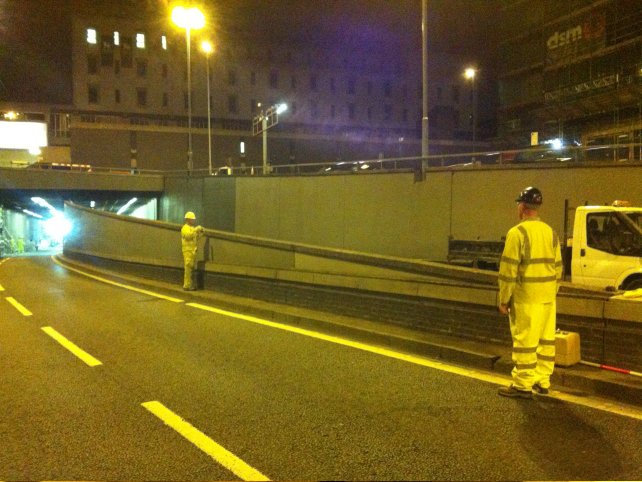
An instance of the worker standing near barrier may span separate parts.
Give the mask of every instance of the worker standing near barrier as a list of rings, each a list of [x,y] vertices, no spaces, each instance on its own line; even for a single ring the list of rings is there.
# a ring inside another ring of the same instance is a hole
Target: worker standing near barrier
[[[512,357],[514,365],[512,372],[513,384],[499,389],[499,395],[510,397],[531,398],[533,390],[547,395],[550,385],[550,378],[553,372],[555,357],[556,297],[562,277],[562,262],[559,238],[550,226],[539,219],[538,210],[544,200],[541,191],[534,187],[528,187],[516,198],[520,223],[508,231],[499,269],[499,311],[509,317],[513,346]]]
[[[196,222],[196,218],[194,213],[190,211],[185,214],[184,219],[185,223],[181,229],[182,251],[184,262],[184,276],[183,289],[187,291],[192,291],[196,290],[195,283],[193,277],[196,260],[196,256],[198,241],[203,232],[202,226],[195,226]]]

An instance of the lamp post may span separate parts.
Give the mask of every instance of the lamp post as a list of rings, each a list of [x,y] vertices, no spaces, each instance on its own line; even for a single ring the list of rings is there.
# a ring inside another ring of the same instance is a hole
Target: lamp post
[[[203,14],[198,8],[194,7],[187,8],[179,6],[172,9],[172,21],[179,27],[185,29],[186,33],[187,66],[188,106],[188,138],[187,169],[190,174],[193,168],[192,151],[192,144],[191,121],[192,116],[191,93],[191,30],[196,30],[202,28],[206,22]]]
[[[467,68],[464,73],[465,78],[471,81],[472,91],[472,133],[473,153],[476,149],[476,127],[477,117],[476,113],[477,107],[476,97],[475,80],[477,72],[476,68]],[[473,156],[472,160],[475,161],[475,157]]]
[[[207,78],[207,110],[208,140],[208,159],[209,173],[210,177],[213,174],[212,169],[212,153],[211,130],[211,110],[210,87],[210,65],[209,63],[210,55],[213,51],[213,47],[211,43],[207,41],[203,41],[201,45],[201,49],[205,54],[206,58]]]
[[[277,124],[278,124],[278,116],[287,110],[287,104],[283,103],[271,106],[264,112],[262,109],[261,113],[253,118],[253,136],[262,133],[263,141],[263,175],[267,174],[267,130]]]

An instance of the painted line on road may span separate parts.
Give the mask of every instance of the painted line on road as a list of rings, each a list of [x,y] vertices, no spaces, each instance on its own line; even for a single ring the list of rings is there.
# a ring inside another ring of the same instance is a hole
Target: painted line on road
[[[6,297],[5,299],[19,311],[22,315],[27,316],[32,316],[32,312],[31,312],[25,307],[12,297]]]
[[[91,367],[102,365],[102,362],[80,348],[51,327],[41,327],[43,331],[84,362]]]
[[[179,416],[170,410],[158,401],[151,401],[140,404],[145,408],[161,420],[220,464],[243,480],[269,481],[270,479],[252,467],[220,445]]]
[[[177,303],[182,303],[184,300],[164,295],[132,286],[112,281],[80,270],[66,265],[52,256],[52,260],[57,264],[65,269],[72,271],[101,282],[122,288],[139,293]]]
[[[0,291],[5,291],[4,287],[1,285],[0,286]]]
[[[220,309],[197,303],[186,303],[187,306],[230,317],[298,334],[376,354],[449,373],[498,385],[509,385],[510,377],[455,366],[414,355],[398,352],[390,349],[368,344],[289,325],[266,320],[251,316]],[[554,398],[579,405],[636,419],[642,420],[642,410],[636,407],[619,404],[599,399],[583,397],[552,390],[547,398]]]

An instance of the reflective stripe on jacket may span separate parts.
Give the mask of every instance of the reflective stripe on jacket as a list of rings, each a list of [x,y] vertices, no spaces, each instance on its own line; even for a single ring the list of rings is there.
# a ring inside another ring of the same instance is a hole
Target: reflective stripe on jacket
[[[499,282],[499,304],[509,304],[511,297],[515,303],[547,303],[554,302],[562,275],[562,267],[561,250],[558,237],[552,228],[538,218],[529,218],[510,229],[507,234],[504,250],[501,258],[498,278]]]

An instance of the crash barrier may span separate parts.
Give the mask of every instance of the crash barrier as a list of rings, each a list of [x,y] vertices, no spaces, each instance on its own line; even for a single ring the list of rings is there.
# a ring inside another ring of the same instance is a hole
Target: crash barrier
[[[497,273],[436,263],[286,242],[206,229],[200,243],[197,262],[204,287],[225,293],[294,305],[407,326],[433,333],[455,336],[465,339],[510,344],[507,319],[497,313]],[[144,276],[159,277],[179,283],[181,279],[182,259],[180,243],[180,225],[139,219],[102,212],[67,203],[64,213],[74,225],[64,244],[64,256],[80,258]],[[642,367],[642,302],[603,291],[581,288],[564,283],[558,297],[558,326],[564,330],[579,333],[582,343],[582,359],[639,371]]]

